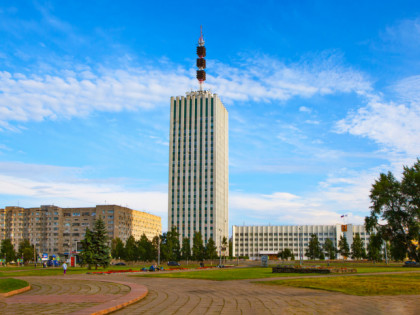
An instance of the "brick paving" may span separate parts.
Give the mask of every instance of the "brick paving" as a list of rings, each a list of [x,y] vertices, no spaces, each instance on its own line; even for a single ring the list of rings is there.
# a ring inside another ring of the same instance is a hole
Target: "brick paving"
[[[367,314],[420,314],[420,296],[411,295],[399,296],[352,296],[334,292],[279,286],[269,286],[253,283],[254,280],[217,281],[182,279],[127,277],[124,281],[131,281],[148,286],[149,292],[146,298],[115,313],[116,314],[338,314],[356,314],[360,315]]]
[[[420,314],[420,295],[390,296],[352,296],[334,292],[279,286],[269,286],[252,282],[256,280],[217,281],[184,279],[133,277],[129,275],[115,274],[113,275],[70,275],[64,279],[56,277],[29,277],[23,278],[32,284],[34,289],[20,295],[0,300],[0,314],[67,314],[72,313],[89,314],[96,310],[104,308],[110,301],[103,301],[113,297],[128,299],[128,295],[133,294],[130,298],[139,293],[130,292],[128,286],[122,283],[128,283],[146,286],[149,291],[148,295],[140,301],[115,312],[115,314],[295,314],[355,314],[359,315],[370,314]],[[64,296],[69,299],[64,303],[57,303],[59,298],[61,302]],[[50,303],[41,302],[44,298],[49,298]],[[34,303],[33,297],[41,299]],[[85,297],[79,301],[80,296]],[[14,302],[20,300],[19,304]]]
[[[22,278],[30,283],[32,290],[7,298],[0,299],[0,314],[68,314],[72,313],[85,314],[90,314],[120,305],[126,303],[139,297],[144,297],[148,290],[143,286],[123,283],[116,280],[106,283],[106,279],[88,279],[84,277],[66,277],[66,279],[50,276],[52,277],[30,277]]]

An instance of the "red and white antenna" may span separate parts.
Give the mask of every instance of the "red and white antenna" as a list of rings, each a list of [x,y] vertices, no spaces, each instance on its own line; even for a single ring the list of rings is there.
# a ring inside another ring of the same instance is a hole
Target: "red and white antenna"
[[[197,58],[197,68],[198,68],[196,76],[199,82],[200,90],[201,92],[202,90],[202,86],[204,82],[206,79],[206,74],[205,70],[206,66],[206,60],[204,59],[206,56],[206,49],[204,45],[205,43],[203,36],[202,30],[202,26],[200,26],[200,37],[198,42],[197,51],[197,56],[200,58]]]

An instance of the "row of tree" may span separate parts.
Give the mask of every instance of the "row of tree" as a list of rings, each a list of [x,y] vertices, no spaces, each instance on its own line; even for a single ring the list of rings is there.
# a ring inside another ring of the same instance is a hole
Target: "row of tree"
[[[6,260],[6,264],[17,259],[22,259],[26,262],[34,260],[34,246],[26,239],[21,241],[18,246],[18,251],[16,252],[12,243],[11,239],[5,239],[1,241],[0,257]]]
[[[382,260],[383,245],[383,241],[377,234],[372,234],[367,247],[368,251],[365,248],[359,233],[356,233],[353,239],[353,243],[350,247],[345,236],[341,236],[338,244],[338,248],[336,248],[332,240],[327,238],[322,246],[320,243],[316,234],[312,234],[307,248],[305,252],[305,256],[313,260],[318,259],[323,260],[327,258],[330,259],[335,259],[338,253],[345,257],[350,257],[353,259],[369,259],[375,261]],[[288,260],[290,257],[292,261],[296,258],[290,249],[286,248],[278,253],[278,257],[283,260]]]
[[[119,238],[112,240],[111,253],[113,258],[129,261],[152,261],[156,260],[159,253],[162,261],[196,260],[201,261],[207,259],[211,260],[218,257],[218,252],[214,241],[211,237],[204,246],[202,234],[198,231],[194,233],[192,246],[189,238],[185,237],[182,240],[182,244],[180,244],[177,230],[174,226],[170,231],[154,238],[153,240],[149,240],[144,233],[137,242],[131,235],[125,243]],[[225,236],[222,241],[222,247],[228,246]]]

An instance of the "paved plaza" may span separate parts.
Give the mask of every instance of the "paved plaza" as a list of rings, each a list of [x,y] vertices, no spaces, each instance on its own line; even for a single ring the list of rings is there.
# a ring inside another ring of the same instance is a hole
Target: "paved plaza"
[[[370,296],[366,297],[345,295],[340,293],[317,290],[265,285],[253,283],[254,280],[216,281],[183,279],[135,277],[128,275],[115,274],[111,275],[70,275],[64,277],[21,277],[32,285],[32,290],[12,297],[0,299],[0,314],[89,314],[112,305],[129,301],[140,294],[145,294],[145,287],[149,291],[143,299],[115,312],[115,314],[358,314],[420,314],[420,296],[416,295],[396,296]]]

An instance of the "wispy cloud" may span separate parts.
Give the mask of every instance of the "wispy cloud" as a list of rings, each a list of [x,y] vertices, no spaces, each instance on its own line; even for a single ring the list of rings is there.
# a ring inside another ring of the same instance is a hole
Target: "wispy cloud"
[[[46,66],[31,74],[0,72],[0,122],[5,128],[11,120],[24,122],[32,120],[39,121],[46,119],[68,118],[87,115],[93,111],[105,111],[112,112],[125,110],[150,109],[167,103],[170,96],[181,94],[180,91],[187,91],[189,87],[196,86],[193,69],[184,69],[170,64],[150,66],[140,67],[127,67],[111,69],[99,65],[94,69],[85,65],[70,65],[65,63],[60,71],[56,71]],[[261,59],[246,60],[244,64],[233,67],[216,62],[208,78],[207,87],[222,95],[227,102],[238,101],[284,101],[296,96],[308,97],[318,94],[346,93],[351,92],[362,93],[370,89],[370,84],[361,73],[337,64],[331,59],[310,66],[306,63],[286,65],[276,60],[265,57]]]
[[[167,201],[167,194],[166,190],[141,190],[124,185],[124,181],[111,178],[99,180],[88,179],[83,176],[83,170],[78,168],[8,162],[0,162],[0,195],[7,196],[9,200],[13,200],[12,196],[16,196],[16,200],[21,200],[20,205],[27,207],[31,207],[43,204],[54,204],[64,207],[76,207],[89,206],[106,203],[127,206],[133,209],[138,210],[147,211],[153,214],[161,216],[164,227],[166,229]],[[9,204],[2,204],[0,207],[6,206]]]
[[[420,155],[420,96],[418,89],[420,81],[419,76],[413,76],[402,80],[394,85],[394,89],[400,94],[398,98],[404,100],[404,103],[391,101],[387,102],[380,96],[374,96],[370,97],[368,104],[349,114],[345,119],[338,121],[337,128],[337,132],[347,132],[354,135],[370,138],[381,146],[383,150],[390,151],[396,153],[402,153],[409,157],[413,158]]]

